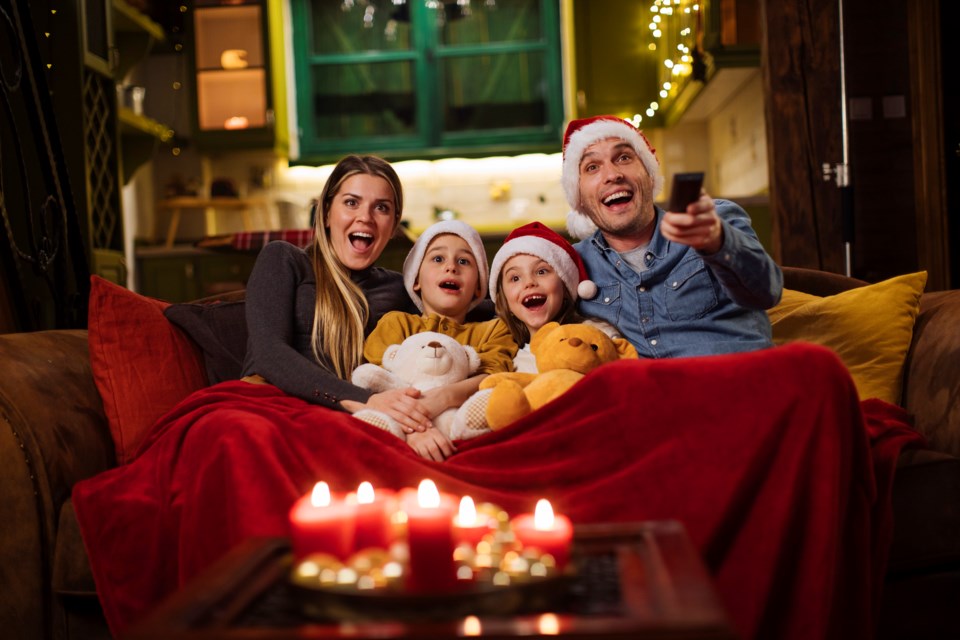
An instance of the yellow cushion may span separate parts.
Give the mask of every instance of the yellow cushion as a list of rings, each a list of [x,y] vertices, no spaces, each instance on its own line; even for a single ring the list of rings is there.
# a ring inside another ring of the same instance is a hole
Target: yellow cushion
[[[914,325],[919,309],[919,301],[927,279],[926,271],[895,277],[885,281],[825,297],[785,289],[780,303],[768,312],[772,325],[774,343],[778,345],[797,340],[819,344],[834,350],[849,369],[862,399],[874,397],[899,405],[902,382],[903,365],[912,339]]]

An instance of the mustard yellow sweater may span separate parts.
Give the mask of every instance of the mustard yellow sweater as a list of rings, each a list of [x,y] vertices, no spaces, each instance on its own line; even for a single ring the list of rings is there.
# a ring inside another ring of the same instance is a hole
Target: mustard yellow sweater
[[[513,371],[513,359],[518,349],[505,323],[499,317],[488,321],[461,324],[438,314],[418,315],[395,311],[384,315],[365,341],[364,355],[367,361],[378,365],[382,364],[383,353],[389,345],[398,344],[411,335],[425,331],[431,331],[451,336],[462,344],[472,346],[478,353],[481,363],[478,373],[490,374]]]

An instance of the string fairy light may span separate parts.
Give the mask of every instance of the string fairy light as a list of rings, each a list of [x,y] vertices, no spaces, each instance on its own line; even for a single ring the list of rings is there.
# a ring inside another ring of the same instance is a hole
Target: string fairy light
[[[662,106],[667,105],[681,93],[693,71],[693,52],[696,47],[695,39],[701,7],[699,3],[691,0],[650,0],[649,9],[650,17],[647,26],[647,50],[656,53],[661,63],[657,65],[658,86],[655,90],[659,99],[651,102],[644,114],[651,119]],[[638,122],[642,120],[641,114],[635,114],[631,121]]]

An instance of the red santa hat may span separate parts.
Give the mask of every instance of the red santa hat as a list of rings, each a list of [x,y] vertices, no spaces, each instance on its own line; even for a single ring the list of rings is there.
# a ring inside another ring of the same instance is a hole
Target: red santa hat
[[[664,180],[654,148],[640,130],[627,121],[612,114],[574,120],[569,123],[565,131],[563,143],[562,185],[571,209],[567,217],[567,228],[571,236],[577,239],[584,239],[593,234],[597,228],[586,214],[579,210],[579,166],[583,155],[588,147],[599,141],[611,138],[619,138],[630,144],[637,153],[654,184],[652,198],[658,196],[663,187]]]
[[[417,239],[405,258],[402,269],[404,285],[411,299],[421,312],[424,309],[422,299],[419,293],[414,290],[421,265],[430,242],[439,235],[449,234],[459,236],[466,242],[477,263],[480,289],[479,295],[471,302],[469,309],[476,307],[486,295],[488,283],[487,258],[482,240],[478,232],[468,224],[459,220],[442,220],[428,227]]]
[[[539,222],[533,222],[513,230],[507,237],[503,245],[497,252],[492,262],[489,284],[491,297],[495,302],[500,281],[500,273],[504,265],[511,257],[522,254],[536,256],[546,262],[557,272],[574,301],[578,298],[590,299],[597,295],[597,287],[588,277],[584,264],[579,254],[566,239],[548,227]]]

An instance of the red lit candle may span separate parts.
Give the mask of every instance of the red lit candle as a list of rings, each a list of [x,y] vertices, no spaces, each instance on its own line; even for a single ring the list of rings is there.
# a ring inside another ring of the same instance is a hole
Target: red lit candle
[[[294,504],[290,511],[291,541],[295,557],[299,559],[313,553],[327,553],[344,561],[350,554],[353,535],[354,508],[341,498],[332,495],[326,482],[316,483],[311,493],[303,496]]]
[[[512,527],[517,538],[525,547],[535,547],[543,553],[548,553],[554,557],[558,569],[563,569],[569,559],[573,530],[570,519],[563,515],[555,515],[549,501],[542,499],[537,502],[534,514],[522,514],[516,517],[511,521]]]
[[[456,544],[465,543],[475,546],[485,535],[493,530],[490,519],[485,516],[478,516],[474,501],[470,496],[463,496],[460,501],[458,513],[454,520],[454,535]]]
[[[454,542],[453,535],[453,518],[457,503],[449,496],[441,496],[432,480],[426,479],[419,484],[415,500],[408,494],[402,506],[407,516],[407,529],[409,552],[409,590],[413,592],[444,592],[457,585],[456,571],[453,559]]]
[[[389,548],[391,540],[391,530],[390,517],[393,510],[394,496],[392,491],[382,489],[375,492],[371,482],[362,482],[359,486],[355,497],[356,509],[353,548],[354,552],[369,548]]]

